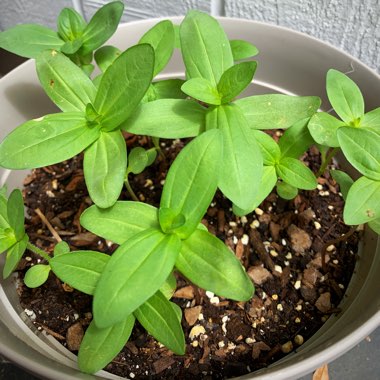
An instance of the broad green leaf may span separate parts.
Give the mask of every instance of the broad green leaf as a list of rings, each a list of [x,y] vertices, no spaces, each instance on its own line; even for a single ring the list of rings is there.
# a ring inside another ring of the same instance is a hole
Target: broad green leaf
[[[180,36],[180,25],[174,24],[173,23],[175,37],[175,41],[174,44],[175,48],[181,49]]]
[[[356,181],[351,187],[347,195],[347,197],[343,215],[344,222],[349,225],[355,225],[365,223],[380,218],[380,181],[375,181],[363,176]]]
[[[123,320],[127,316],[133,312],[152,296],[163,284],[173,269],[176,258],[181,247],[181,240],[174,234],[166,235],[156,229],[149,229],[138,234],[129,239],[115,251],[102,273],[95,290],[93,304],[94,318],[98,327],[105,328]]]
[[[101,328],[97,327],[94,321],[91,322],[82,340],[78,354],[78,364],[79,368],[82,372],[92,374],[100,370],[113,360],[122,349],[130,337],[135,321],[135,317],[131,314],[122,321],[107,328]]]
[[[198,286],[204,289],[211,291],[220,296],[239,301],[247,301],[253,296],[254,288],[252,283],[241,264],[231,250],[220,240],[208,232],[196,230],[187,240],[183,241],[182,248],[176,262],[176,267],[185,277]]]
[[[117,58],[104,74],[99,85],[95,101],[94,106],[98,113],[102,115],[101,124],[107,130],[111,130],[116,128],[130,116],[140,102],[148,88],[152,79],[154,60],[154,52],[151,46],[146,44],[134,46],[128,49]]]
[[[322,145],[333,147],[339,147],[339,142],[337,137],[337,133],[338,129],[342,127],[347,125],[346,123],[325,112],[318,112],[312,116],[308,125],[309,130],[311,135],[316,142]]]
[[[134,134],[145,135],[162,138],[184,138],[197,136],[204,131],[206,109],[195,101],[178,99],[162,99],[140,105],[128,120],[122,124],[122,129]]]
[[[360,90],[356,84],[346,75],[334,69],[330,69],[327,74],[326,81],[326,89],[329,100],[335,111],[341,119],[347,123],[357,123],[364,114],[364,101]]]
[[[182,238],[186,238],[195,230],[206,211],[214,195],[217,188],[222,150],[222,144],[221,135],[218,130],[211,130],[202,134],[187,145],[180,153],[172,164],[166,178],[161,197],[160,208],[167,208],[172,210],[176,216],[182,214],[185,219],[185,224],[174,231]]]
[[[40,286],[46,282],[48,278],[51,269],[49,265],[38,264],[33,266],[29,269],[27,271],[24,278],[24,282],[27,287],[32,288],[36,288]]]
[[[68,41],[60,48],[61,52],[67,55],[70,55],[75,53],[79,50],[82,45],[82,40],[80,39],[76,39],[72,41]]]
[[[172,297],[176,289],[177,283],[176,277],[175,276],[173,272],[171,272],[171,273],[168,277],[165,282],[160,289],[160,292],[164,295],[167,300],[170,300]]]
[[[182,92],[181,87],[186,81],[179,79],[166,79],[168,80],[163,80],[155,82],[152,84],[154,91],[155,95],[155,99],[184,99],[188,96]]]
[[[10,228],[9,221],[8,223],[7,206],[7,201],[8,203],[6,186],[5,186],[0,189],[0,229],[4,230]]]
[[[298,188],[291,185],[285,182],[277,182],[276,188],[278,195],[282,198],[286,200],[290,200],[295,198],[297,196],[298,192]]]
[[[65,282],[72,287],[86,294],[93,295],[98,281],[102,272],[111,257],[99,252],[82,250],[84,251],[75,251],[61,254],[52,258],[49,263],[53,272],[61,281]]]
[[[95,60],[97,64],[102,72],[105,72],[110,65],[120,56],[121,52],[117,47],[111,46],[107,45],[109,46],[104,46],[97,50],[94,55]]]
[[[88,76],[76,65],[68,58],[64,55],[54,50],[46,50],[39,55],[36,60],[36,67],[38,76],[41,84],[47,94],[51,99],[61,110],[66,112],[85,111],[86,105],[94,101],[96,92],[96,88]]]
[[[98,208],[95,205],[88,208],[81,214],[80,221],[81,225],[93,233],[118,244],[122,244],[130,238],[142,231],[149,229],[159,229],[158,216],[158,210],[154,207],[144,203],[127,201],[117,201],[111,208],[105,209]]]
[[[96,141],[85,151],[83,163],[84,174],[87,188],[90,196],[96,205],[102,208],[107,208],[113,205],[117,201],[123,187],[125,172],[127,164],[127,153],[125,141],[121,131],[117,130],[112,132],[102,132],[99,139]]]
[[[6,233],[4,230],[0,230],[0,254],[6,251],[10,248],[15,244],[17,243],[17,241],[12,230],[13,229],[7,229]]]
[[[13,190],[8,199],[7,208],[7,212],[9,224],[13,231],[17,241],[21,240],[24,236],[25,232],[24,223],[24,203],[22,194],[19,189]]]
[[[139,43],[142,44],[146,43],[152,46],[155,54],[155,58],[153,76],[154,77],[160,72],[162,71],[169,61],[172,55],[174,50],[175,36],[174,28],[172,22],[168,20],[164,20],[154,25],[151,29],[146,32],[140,40]]]
[[[217,86],[217,89],[221,97],[221,103],[225,104],[230,102],[237,96],[251,83],[257,66],[257,62],[253,61],[243,62],[236,64],[225,71],[221,77],[219,82]]]
[[[188,80],[182,85],[181,89],[184,93],[193,98],[208,104],[215,105],[221,105],[221,98],[215,85],[212,84],[209,80],[202,78],[194,78]]]
[[[252,130],[252,133],[255,138],[257,143],[260,148],[261,153],[263,158],[264,165],[275,165],[280,160],[281,154],[280,148],[273,138],[264,132],[257,130]]]
[[[380,235],[380,218],[377,219],[369,222],[368,225],[373,231]]]
[[[260,95],[248,97],[236,100],[235,102],[242,110],[249,124],[250,128],[257,129],[285,129],[291,126],[298,121],[312,116],[316,112],[321,103],[320,97],[310,96],[294,96],[279,94],[273,94],[271,95]]]
[[[297,122],[285,131],[285,133],[279,138],[278,145],[281,151],[281,157],[286,157],[299,158],[302,154],[306,152],[311,145],[313,145],[314,141],[308,129],[309,118],[307,118]]]
[[[82,36],[83,42],[83,46],[81,50],[81,54],[84,55],[95,50],[101,46],[113,35],[116,30],[122,15],[124,7],[123,3],[119,1],[113,1],[101,7],[94,15],[84,30]]]
[[[296,159],[289,157],[284,157],[276,166],[276,170],[279,177],[285,182],[290,185],[300,189],[309,190],[316,189],[317,183],[314,173],[300,161]]]
[[[371,130],[367,129],[348,127],[339,128],[337,135],[342,151],[350,163],[361,173],[367,177],[376,180],[380,180],[380,135]]]
[[[54,256],[58,256],[62,254],[65,254],[70,252],[70,248],[67,242],[63,241],[61,241],[57,243],[54,248]]]
[[[98,138],[100,134],[99,128],[88,128],[83,114],[74,112],[72,113],[63,113],[47,115],[39,119],[31,120],[21,125],[11,132],[3,141],[0,146],[0,165],[10,169],[30,169],[49,165],[64,161],[83,151],[88,146]]]
[[[230,40],[230,45],[232,52],[234,61],[237,61],[253,57],[259,53],[258,49],[252,44],[247,41],[243,40]]]
[[[5,279],[10,276],[10,275],[17,267],[27,247],[27,244],[29,239],[27,235],[25,234],[23,238],[12,246],[11,246],[7,252],[5,264],[3,270],[3,278]]]
[[[22,25],[18,25],[0,33],[0,47],[17,55],[28,58],[36,58],[38,54],[47,49],[55,49],[59,50],[64,43],[64,41],[58,36],[57,32],[43,26],[32,24],[24,24]]]
[[[380,107],[379,107],[363,115],[363,116],[360,121],[360,127],[363,128],[371,128],[376,130],[380,132]]]
[[[81,36],[86,26],[86,23],[83,18],[78,12],[71,8],[63,8],[58,17],[57,23],[58,31],[59,36],[65,41],[73,41]]]
[[[229,41],[223,29],[214,18],[204,13],[193,10],[188,12],[180,27],[180,34],[181,50],[187,73],[188,79],[199,78],[207,79],[216,87],[222,75],[227,69],[233,65],[233,57]]]
[[[181,324],[174,309],[171,304],[159,290],[149,299],[137,309],[135,310],[134,315],[140,323],[147,331],[151,335],[162,344],[178,355],[183,355],[185,352],[185,339]]]
[[[217,113],[218,127],[222,134],[223,140],[223,155],[219,165],[221,170],[218,186],[225,196],[241,209],[246,209],[250,207],[254,201],[258,190],[258,185],[260,181],[262,173],[263,161],[260,149],[241,111],[237,105],[223,105],[212,111],[213,113]]]
[[[240,208],[233,204],[233,211],[235,215],[241,216],[246,215],[251,212],[259,206],[271,192],[276,184],[277,178],[276,170],[274,166],[263,166],[263,172],[259,186],[259,188],[257,193],[255,199],[252,204],[249,208],[244,210]]]
[[[340,193],[341,191],[344,200],[346,200],[349,189],[350,189],[354,182],[352,178],[346,173],[342,171],[338,170],[330,170],[330,173],[333,179],[338,183],[340,188]]]
[[[175,302],[170,302],[170,304],[176,314],[178,320],[181,324],[182,318],[182,311],[181,307],[174,303]]]

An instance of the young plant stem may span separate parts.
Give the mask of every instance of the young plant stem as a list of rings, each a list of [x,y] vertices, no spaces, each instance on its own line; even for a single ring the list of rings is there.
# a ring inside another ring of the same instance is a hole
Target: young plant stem
[[[161,155],[162,158],[166,158],[165,157],[164,153],[160,147],[159,141],[161,140],[157,137],[151,137],[151,140],[153,144],[159,155]]]
[[[134,201],[140,202],[140,200],[136,195],[130,185],[128,178],[128,174],[127,174],[124,181],[126,188],[131,197]]]
[[[330,150],[328,154],[322,162],[321,166],[318,171],[316,175],[317,178],[324,174],[325,171],[327,167],[330,163],[332,159],[336,154],[339,150],[339,148],[334,148]]]
[[[40,256],[44,259],[49,262],[50,260],[50,256],[44,251],[33,244],[29,242],[27,244],[27,248],[34,253]]]

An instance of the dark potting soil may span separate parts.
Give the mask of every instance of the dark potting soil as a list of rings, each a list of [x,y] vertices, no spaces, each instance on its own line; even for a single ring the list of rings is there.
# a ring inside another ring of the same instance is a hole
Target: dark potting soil
[[[359,235],[342,222],[343,199],[335,182],[328,176],[318,179],[318,189],[301,193],[292,201],[281,200],[274,191],[253,213],[241,218],[232,213],[230,203],[221,193],[217,193],[202,222],[231,248],[246,269],[256,286],[255,296],[248,302],[234,302],[198,288],[177,274],[178,288],[173,299],[183,310],[182,324],[186,339],[186,355],[177,356],[156,341],[137,323],[128,342],[122,351],[105,369],[126,378],[145,379],[219,379],[235,377],[267,366],[300,346],[318,330],[331,314],[339,312],[338,306],[353,273]],[[51,253],[56,241],[41,217],[45,217],[59,236],[69,244],[72,250],[89,249],[112,253],[117,246],[86,231],[80,226],[79,215],[92,203],[87,193],[83,177],[82,156],[78,157],[61,164],[35,170],[25,180],[24,198],[30,214],[26,227],[31,240],[39,247]],[[21,303],[37,327],[52,335],[75,353],[91,318],[91,297],[74,290],[51,274],[47,283],[38,289],[21,288]],[[161,141],[163,155],[142,174],[130,177],[132,187],[141,200],[157,206],[168,167],[183,145],[182,141]],[[21,279],[26,270],[40,259],[29,251],[20,264],[19,272]],[[312,148],[307,157],[308,164],[315,173],[319,166],[319,153]],[[145,138],[126,136],[129,147],[138,144],[149,147],[149,141]],[[129,194],[123,193],[121,199],[130,199]]]

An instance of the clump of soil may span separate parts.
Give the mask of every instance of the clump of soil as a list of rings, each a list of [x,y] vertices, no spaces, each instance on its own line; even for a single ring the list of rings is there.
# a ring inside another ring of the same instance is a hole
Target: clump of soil
[[[294,350],[315,333],[332,313],[339,313],[338,307],[354,269],[358,239],[357,233],[342,222],[343,199],[335,182],[329,176],[318,179],[318,189],[301,193],[293,201],[284,201],[273,192],[252,214],[239,218],[232,213],[231,204],[221,193],[217,193],[202,222],[231,248],[246,269],[256,286],[255,296],[248,302],[233,302],[196,287],[177,274],[178,288],[173,299],[183,310],[182,324],[187,344],[185,356],[177,356],[156,341],[137,323],[130,339],[123,350],[105,369],[126,378],[151,379],[222,379],[242,375],[266,366]],[[117,246],[86,231],[79,225],[79,216],[91,203],[85,187],[82,166],[82,157],[78,156],[64,163],[35,170],[25,181],[24,196],[30,215],[27,225],[27,232],[35,244],[49,252],[53,250],[55,240],[39,216],[43,214],[61,238],[69,243],[72,250],[89,249],[112,253]],[[78,349],[81,338],[91,319],[91,298],[72,289],[51,274],[48,282],[39,289],[22,288],[21,303],[36,325],[54,336],[74,352]],[[141,200],[157,206],[168,167],[183,145],[181,140],[161,142],[164,159],[161,155],[144,173],[130,178],[132,187]],[[30,265],[41,260],[31,253],[23,259],[19,269],[21,278]],[[312,148],[308,153],[307,162],[315,172],[319,166],[319,154]],[[147,138],[127,137],[128,145],[149,145]],[[122,199],[129,199],[129,195],[123,192]]]

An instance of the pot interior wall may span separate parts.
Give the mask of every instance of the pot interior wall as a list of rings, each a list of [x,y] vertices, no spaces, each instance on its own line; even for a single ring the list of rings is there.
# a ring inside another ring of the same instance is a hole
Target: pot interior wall
[[[380,93],[380,79],[376,74],[354,59],[319,41],[296,32],[273,26],[243,20],[223,19],[221,21],[231,39],[244,39],[253,43],[259,48],[258,67],[253,85],[247,90],[246,95],[278,92],[301,95],[319,95],[323,100],[322,108],[326,110],[330,108],[325,95],[325,76],[328,69],[333,68],[346,72],[354,70],[350,75],[362,89],[368,111],[379,105]],[[357,269],[341,306],[343,312],[336,316],[331,317],[318,333],[297,351],[269,367],[244,378],[277,379],[295,379],[311,371],[318,366],[342,354],[362,339],[380,324],[380,287],[377,276],[380,271],[380,253],[377,236],[366,230]],[[14,361],[45,378],[56,379],[91,379],[103,377],[118,378],[102,372],[95,376],[80,374],[75,368],[75,357],[64,348],[58,348],[54,339],[31,334],[29,328],[24,327],[25,314],[18,302],[14,279],[0,282],[1,297],[0,302],[0,351]],[[1,139],[15,127],[26,120],[39,117],[47,113],[57,112],[56,108],[44,94],[39,85],[32,61],[28,61],[0,81],[0,111],[2,118]],[[142,34],[150,27],[154,25],[155,21],[147,20],[123,25],[109,42],[123,49],[137,42]],[[0,169],[1,184],[7,182],[9,188],[20,187],[27,171],[13,172]],[[173,77],[183,76],[183,68],[177,51],[169,65],[165,70],[164,76]],[[173,18],[174,23],[179,23],[181,18]]]

